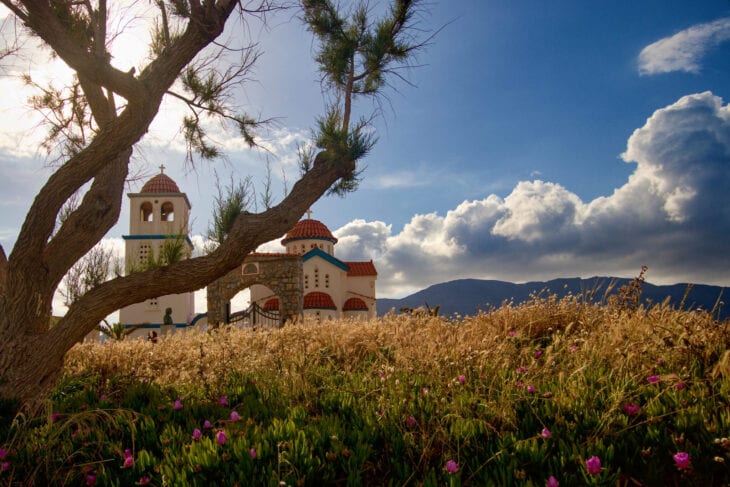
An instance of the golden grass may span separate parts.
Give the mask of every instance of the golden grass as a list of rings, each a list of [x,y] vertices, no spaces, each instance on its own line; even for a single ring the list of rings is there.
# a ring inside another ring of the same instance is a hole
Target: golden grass
[[[561,380],[580,375],[583,369],[600,364],[619,376],[651,375],[658,370],[672,370],[678,381],[694,361],[700,361],[709,373],[728,375],[730,366],[728,323],[717,323],[709,313],[677,311],[664,304],[647,309],[629,310],[609,305],[586,304],[574,296],[561,300],[549,295],[521,305],[508,304],[473,317],[453,318],[401,315],[391,315],[369,322],[327,321],[322,323],[306,322],[264,331],[226,328],[206,333],[186,332],[164,337],[156,344],[141,340],[78,345],[68,353],[64,371],[70,374],[92,370],[103,375],[129,375],[176,387],[202,386],[214,393],[232,372],[266,377],[273,374],[295,378],[314,366],[327,364],[347,373],[366,369],[428,377],[437,371],[439,375],[479,374],[483,377],[499,376],[504,371],[540,362],[539,374],[557,374]],[[542,356],[534,357],[538,349]]]

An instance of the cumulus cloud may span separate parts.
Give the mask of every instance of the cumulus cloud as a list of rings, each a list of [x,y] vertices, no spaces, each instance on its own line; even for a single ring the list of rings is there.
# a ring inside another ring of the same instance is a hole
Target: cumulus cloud
[[[638,67],[640,74],[647,75],[681,71],[693,73],[699,72],[701,68],[701,59],[708,50],[730,39],[730,16],[712,22],[696,25],[665,38],[659,40],[645,47],[639,54]]]
[[[629,139],[622,159],[637,166],[625,184],[610,194],[585,203],[575,194],[558,184],[536,180],[519,182],[505,199],[492,194],[480,200],[465,201],[443,216],[434,213],[417,215],[396,234],[387,223],[356,220],[335,231],[340,241],[337,250],[352,258],[374,257],[379,270],[378,291],[381,296],[401,296],[431,284],[461,278],[505,279],[520,282],[566,276],[589,277],[595,275],[634,276],[642,264],[650,265],[650,281],[659,283],[692,282],[727,285],[730,272],[727,238],[730,233],[730,209],[727,204],[727,190],[730,186],[730,107],[712,93],[707,92],[683,97],[671,105],[656,111]]]

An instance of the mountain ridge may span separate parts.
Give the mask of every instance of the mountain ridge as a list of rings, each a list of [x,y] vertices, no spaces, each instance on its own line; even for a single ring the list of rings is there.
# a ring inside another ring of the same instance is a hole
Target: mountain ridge
[[[459,279],[435,284],[400,299],[377,298],[377,315],[381,316],[392,310],[398,313],[401,308],[416,308],[428,305],[432,307],[439,306],[440,314],[446,316],[454,315],[469,316],[510,301],[516,304],[527,301],[533,293],[554,294],[561,298],[569,294],[593,293],[592,302],[603,302],[608,295],[616,294],[620,287],[630,283],[633,279],[605,276],[596,276],[589,278],[558,278],[547,281],[533,281],[520,284],[497,280]],[[730,293],[730,288],[701,284],[680,283],[669,285],[655,285],[648,282],[642,282],[642,303],[660,303],[669,297],[669,303],[676,308],[683,302],[683,309],[697,309],[712,310],[717,302]],[[718,319],[723,320],[730,317],[729,311],[722,306],[717,314]]]

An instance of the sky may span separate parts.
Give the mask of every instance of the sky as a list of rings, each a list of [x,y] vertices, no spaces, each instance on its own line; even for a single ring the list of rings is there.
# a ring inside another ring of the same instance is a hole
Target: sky
[[[688,282],[730,286],[730,0],[653,0],[608,2],[513,0],[431,0],[416,20],[423,36],[435,34],[413,63],[379,100],[359,100],[358,115],[375,115],[373,127],[378,143],[366,159],[361,188],[345,197],[325,196],[312,207],[312,217],[325,223],[339,240],[334,253],[342,260],[373,260],[378,270],[378,297],[402,297],[433,284],[463,278],[527,282],[561,277],[634,276],[647,264],[647,281],[657,284]],[[266,165],[270,167],[275,200],[297,179],[296,146],[307,142],[325,101],[313,57],[315,44],[293,11],[270,17],[265,28],[254,22],[228,35],[244,33],[257,43],[262,54],[236,100],[252,115],[276,120],[259,134],[266,151],[247,149],[240,139],[210,128],[227,154],[223,162],[187,164],[176,120],[183,108],[166,103],[148,135],[135,149],[135,171],[143,177],[130,183],[129,192],[136,192],[161,164],[191,200],[193,240],[201,242],[211,220],[215,175],[225,182],[252,176],[257,193],[262,191]],[[29,205],[49,173],[49,158],[38,147],[39,127],[26,99],[32,93],[17,80],[19,72],[30,69],[35,80],[62,79],[63,68],[41,51],[1,70],[0,84],[0,242],[9,254]],[[115,63],[123,68],[143,53],[133,24],[115,41]],[[119,223],[106,235],[105,244],[122,248],[121,238],[128,230],[129,209],[126,197]],[[259,250],[282,250],[277,240]],[[376,11],[385,3],[370,1]]]

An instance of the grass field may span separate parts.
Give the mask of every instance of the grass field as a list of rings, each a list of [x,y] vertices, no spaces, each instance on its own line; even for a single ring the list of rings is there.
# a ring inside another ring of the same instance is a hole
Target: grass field
[[[161,338],[157,344],[136,340],[77,346],[68,354],[64,374],[41,417],[3,417],[0,433],[0,485],[392,485],[626,485],[730,485],[730,330],[707,312],[677,311],[662,303],[646,309],[625,296],[599,303],[580,295],[561,299],[545,294],[519,305],[509,304],[474,317],[390,315],[369,323],[337,322],[303,323],[267,331],[224,328],[204,334],[181,334]]]

